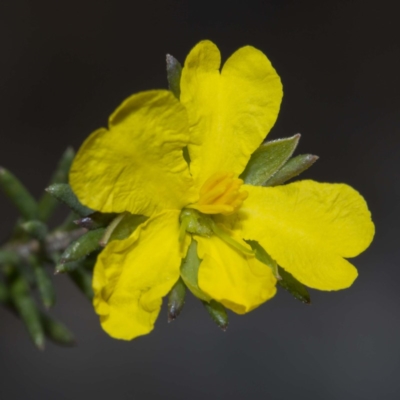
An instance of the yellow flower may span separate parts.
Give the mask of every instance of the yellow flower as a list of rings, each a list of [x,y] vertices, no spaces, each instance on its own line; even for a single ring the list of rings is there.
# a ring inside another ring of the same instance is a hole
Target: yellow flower
[[[365,201],[355,190],[344,184],[322,184],[311,181],[301,181],[283,186],[267,187],[245,185],[239,178],[252,154],[260,145],[276,120],[282,97],[282,87],[279,77],[264,54],[250,45],[239,49],[228,59],[220,72],[220,54],[217,47],[209,41],[201,41],[188,55],[182,72],[180,102],[167,90],[156,90],[138,93],[125,100],[109,118],[109,128],[96,130],[83,144],[73,164],[70,175],[71,186],[83,204],[101,212],[140,214],[149,217],[127,239],[111,241],[99,256],[94,272],[93,285],[95,294],[94,305],[104,329],[113,337],[128,340],[151,331],[160,310],[162,299],[179,279],[181,263],[193,239],[197,244],[197,252],[201,262],[198,273],[199,291],[208,299],[214,299],[238,314],[247,313],[275,295],[276,279],[272,270],[256,259],[245,239],[257,241],[279,265],[308,287],[324,290],[335,290],[350,287],[357,275],[355,267],[343,258],[354,257],[367,248],[373,238],[374,228]],[[197,212],[205,217],[217,234],[196,234],[183,224],[182,214]],[[187,146],[191,164],[185,161],[182,151]]]

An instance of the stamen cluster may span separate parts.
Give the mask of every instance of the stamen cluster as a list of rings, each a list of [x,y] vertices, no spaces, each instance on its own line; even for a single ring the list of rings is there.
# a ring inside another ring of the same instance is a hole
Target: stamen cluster
[[[200,191],[200,196],[198,202],[187,207],[196,209],[205,214],[217,214],[230,215],[238,211],[244,201],[248,196],[248,192],[244,191],[240,191],[240,189],[243,184],[243,180],[238,178],[234,178],[234,174],[226,172],[218,172],[205,181]]]

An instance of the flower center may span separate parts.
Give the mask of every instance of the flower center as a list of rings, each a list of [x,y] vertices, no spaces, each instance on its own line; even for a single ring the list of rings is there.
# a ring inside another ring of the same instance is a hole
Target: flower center
[[[248,192],[244,191],[240,191],[240,189],[243,184],[243,180],[234,177],[234,173],[223,172],[219,172],[212,175],[203,185],[200,190],[200,196],[197,203],[187,206],[187,208],[193,208],[205,214],[217,214],[230,215],[238,211],[242,205],[244,200],[248,197]]]

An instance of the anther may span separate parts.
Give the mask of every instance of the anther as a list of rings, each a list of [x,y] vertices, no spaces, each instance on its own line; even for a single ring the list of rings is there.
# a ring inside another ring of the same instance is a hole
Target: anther
[[[235,213],[241,206],[243,202],[247,197],[248,193],[244,191],[241,192],[240,189],[243,184],[243,180],[234,177],[234,173],[222,172],[218,172],[207,179],[200,190],[200,194],[198,202],[187,207],[190,208],[194,208],[205,214],[220,214],[229,215]]]

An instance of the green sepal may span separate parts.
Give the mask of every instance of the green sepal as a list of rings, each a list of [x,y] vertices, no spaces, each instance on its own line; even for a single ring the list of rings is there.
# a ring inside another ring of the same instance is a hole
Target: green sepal
[[[32,220],[21,224],[21,228],[30,236],[40,241],[44,241],[48,232],[48,229],[46,225],[42,222],[38,220]]]
[[[40,316],[45,335],[51,340],[56,343],[60,345],[67,346],[74,346],[76,343],[74,336],[70,330],[66,326],[43,313],[41,313]]]
[[[10,250],[0,250],[0,265],[16,265],[18,264],[20,260],[17,254],[14,252]]]
[[[56,298],[55,290],[50,277],[44,267],[35,257],[30,257],[29,261],[34,273],[35,279],[37,286],[43,305],[47,308],[51,307],[55,304]]]
[[[264,185],[285,163],[293,153],[297,146],[300,138],[300,134],[297,134],[289,138],[280,139],[264,143],[253,153],[244,171],[240,177],[246,184],[255,185]]]
[[[116,240],[122,240],[127,238],[143,223],[149,218],[142,215],[136,215],[127,213],[124,217],[115,228],[112,232],[109,241]]]
[[[187,232],[199,235],[205,237],[209,237],[213,235],[213,220],[209,215],[205,215],[194,209],[189,208],[183,209],[180,215],[181,230],[180,234],[182,242],[183,237]]]
[[[45,189],[49,194],[53,196],[58,200],[66,204],[72,211],[76,212],[80,217],[85,217],[95,212],[87,207],[81,204],[77,197],[68,183],[57,183],[51,185]]]
[[[59,264],[64,264],[68,262],[78,261],[79,259],[83,258],[100,248],[100,244],[99,243],[105,231],[105,228],[101,228],[96,230],[87,232],[69,245],[63,253],[60,258]]]
[[[80,216],[76,213],[72,211],[71,211],[64,220],[55,230],[56,231],[66,232],[74,230],[77,228],[76,222],[75,222]]]
[[[7,170],[3,168],[0,168],[0,187],[8,197],[21,214],[24,219],[28,220],[37,219],[38,215],[38,206],[36,201],[33,197],[20,181],[12,174]]]
[[[182,69],[180,62],[176,58],[171,55],[167,54],[166,57],[167,76],[169,87],[169,89],[175,96],[178,100],[180,97],[180,84]]]
[[[254,252],[255,257],[261,262],[270,267],[273,272],[274,276],[278,279],[280,279],[279,271],[277,263],[266,251],[257,241],[247,240],[245,241],[250,245]]]
[[[116,213],[104,213],[96,212],[86,217],[81,218],[74,221],[76,225],[80,227],[85,228],[89,230],[94,230],[103,227],[107,226],[117,215]]]
[[[180,314],[184,306],[185,302],[186,291],[186,287],[182,279],[180,277],[171,290],[168,297],[168,322],[175,320]]]
[[[63,154],[57,166],[56,170],[52,176],[49,184],[62,183],[68,183],[68,176],[70,168],[74,158],[75,154],[74,150],[69,146]],[[39,219],[43,221],[47,221],[51,216],[59,203],[49,192],[45,192],[41,198],[39,202]]]
[[[306,287],[291,275],[291,274],[280,267],[278,267],[278,271],[281,278],[278,282],[278,284],[290,293],[297,299],[306,304],[310,304],[311,302],[310,296],[308,291]]]
[[[299,155],[291,159],[274,175],[266,182],[264,186],[275,186],[280,185],[293,178],[297,176],[309,168],[317,161],[319,157],[314,155],[307,154],[305,155]]]
[[[278,284],[282,287],[288,291],[296,298],[305,303],[310,304],[310,297],[307,288],[303,284],[298,281],[289,273],[277,265],[277,263],[266,251],[257,241],[247,240],[246,241],[252,248],[254,252],[257,259],[272,269],[274,275],[277,279]]]
[[[11,302],[24,323],[33,342],[39,349],[43,350],[45,345],[45,335],[40,316],[40,314],[34,301],[30,295],[28,286],[21,276],[15,274],[12,279],[10,286],[10,296]]]
[[[229,323],[228,319],[228,315],[226,310],[224,306],[220,303],[212,299],[209,303],[205,301],[202,301],[202,302],[212,319],[217,325],[220,328],[224,331],[226,331]]]
[[[207,302],[212,299],[201,290],[198,285],[198,270],[201,262],[197,254],[197,242],[194,240],[192,240],[187,253],[186,258],[182,261],[181,268],[181,277],[185,284],[192,294],[198,298]]]
[[[84,270],[80,268],[77,269],[71,272],[69,272],[69,275],[72,280],[76,285],[89,300],[92,301],[94,295],[92,287],[92,278],[91,274]]]

